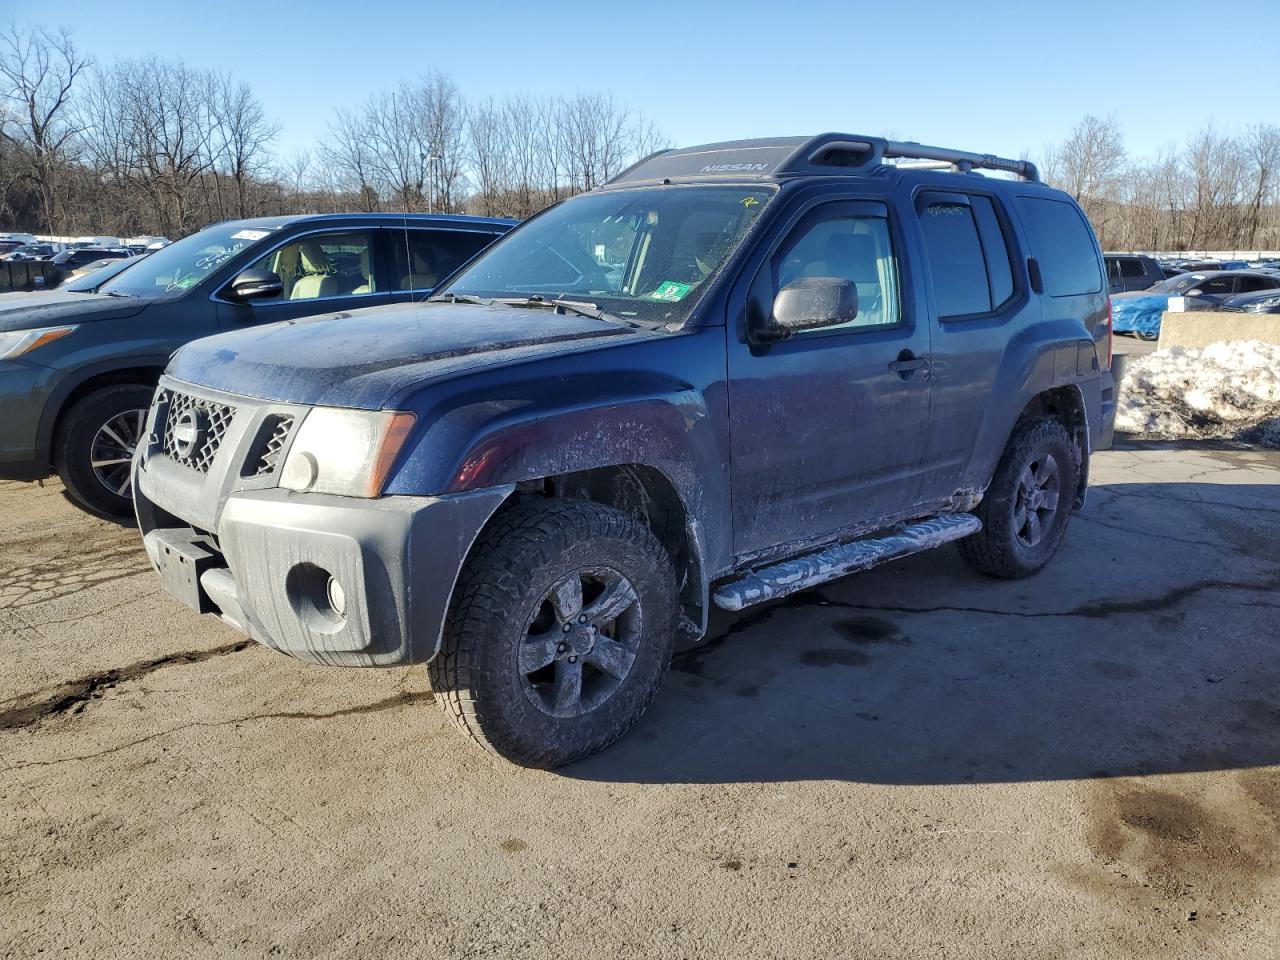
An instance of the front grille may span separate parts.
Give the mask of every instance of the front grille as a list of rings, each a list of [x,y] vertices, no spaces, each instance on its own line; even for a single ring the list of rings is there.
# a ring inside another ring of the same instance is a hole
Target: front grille
[[[234,407],[176,392],[166,392],[157,398],[157,402],[168,401],[168,410],[165,422],[163,449],[166,456],[175,461],[206,474],[226,431],[235,413]],[[198,438],[190,450],[182,450],[174,429],[184,415],[193,410],[200,414]]]
[[[289,415],[272,415],[265,420],[259,432],[259,441],[255,446],[255,457],[251,456],[247,464],[246,476],[261,477],[272,473],[276,468],[294,422],[294,417]]]

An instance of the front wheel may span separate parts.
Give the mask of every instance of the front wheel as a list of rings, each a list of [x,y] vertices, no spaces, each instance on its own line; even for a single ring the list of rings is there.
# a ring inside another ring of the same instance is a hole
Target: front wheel
[[[986,575],[1009,579],[1025,578],[1041,570],[1054,555],[1064,538],[1074,501],[1079,469],[1075,443],[1060,422],[1047,418],[1027,421],[1014,430],[981,503],[974,512],[983,522],[983,530],[959,542],[960,553],[968,563]]]
[[[1154,333],[1142,331],[1134,331],[1134,335],[1140,340],[1147,342],[1152,342],[1158,340],[1159,336],[1158,332]]]
[[[119,384],[98,389],[77,401],[64,416],[55,442],[55,465],[71,499],[87,511],[121,522],[132,520],[131,462],[136,448],[143,436],[147,413],[155,389],[141,384]]]
[[[463,733],[479,745],[523,766],[552,768],[599,751],[625,734],[649,705],[669,666],[677,623],[676,581],[670,557],[646,526],[613,508],[590,501],[538,500],[512,506],[496,517],[479,541],[459,579],[440,652],[428,667],[437,702]]]

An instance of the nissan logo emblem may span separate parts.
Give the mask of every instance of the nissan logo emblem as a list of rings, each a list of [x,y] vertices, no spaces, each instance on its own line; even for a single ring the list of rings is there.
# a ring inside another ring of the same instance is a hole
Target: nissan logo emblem
[[[183,459],[189,458],[200,446],[205,429],[204,416],[202,411],[197,408],[189,408],[180,415],[174,423],[172,429],[172,436],[175,452]]]

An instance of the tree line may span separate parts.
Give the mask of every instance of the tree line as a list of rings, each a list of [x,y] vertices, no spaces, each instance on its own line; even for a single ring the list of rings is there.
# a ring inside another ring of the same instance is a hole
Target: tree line
[[[0,32],[0,228],[61,235],[97,234],[182,236],[214,221],[263,215],[368,210],[463,212],[523,218],[568,195],[599,185],[651,150],[667,145],[650,121],[603,92],[540,99],[523,95],[469,101],[449,78],[435,72],[372,94],[358,110],[335,110],[326,133],[313,147],[284,154],[277,148],[280,128],[248,86],[223,72],[156,57],[97,64],[79,50],[70,31],[9,25]],[[1280,249],[1280,127],[1259,123],[1233,135],[1207,127],[1154,157],[1131,156],[1115,119],[1085,116],[1062,142],[1045,148],[1041,174],[1081,202],[1106,250]]]
[[[312,149],[283,154],[276,148],[280,129],[248,86],[227,74],[157,57],[96,64],[78,49],[70,31],[10,26],[0,31],[0,229],[59,235],[163,235],[175,239],[220,219],[351,210],[469,213],[525,218],[560,198],[598,185],[664,143],[650,121],[603,92],[542,99],[519,95],[470,103],[450,79],[436,72],[371,95],[359,109],[334,111],[327,134]]]
[[[1085,116],[1062,142],[1047,149],[1041,168],[1043,179],[1071,194],[1084,208],[1104,249],[1166,251],[1193,250],[1280,250],[1280,127],[1260,122],[1233,136],[1208,125],[1191,134],[1182,146],[1148,157],[1130,155],[1126,149],[1123,134],[1113,117]]]

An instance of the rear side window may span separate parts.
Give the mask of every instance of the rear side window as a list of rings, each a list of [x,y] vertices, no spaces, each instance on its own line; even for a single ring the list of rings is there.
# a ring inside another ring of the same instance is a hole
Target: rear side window
[[[1050,296],[1063,296],[1098,293],[1102,286],[1102,279],[1091,229],[1078,209],[1070,203],[1038,197],[1018,197],[1017,204],[1033,246],[1033,254],[1039,261],[1045,289]]]
[[[991,292],[981,243],[973,211],[966,202],[938,200],[928,203],[921,212],[922,231],[931,272],[938,317],[952,317],[988,313],[991,308]]]
[[[1269,277],[1257,276],[1240,277],[1239,292],[1254,292],[1264,290],[1275,289],[1278,285],[1276,280]]]
[[[389,229],[393,250],[393,290],[429,290],[495,239],[492,234],[475,232],[413,229],[405,230]]]
[[[1142,261],[1135,259],[1123,259],[1119,261],[1122,276],[1131,278],[1145,276],[1145,271]]]

